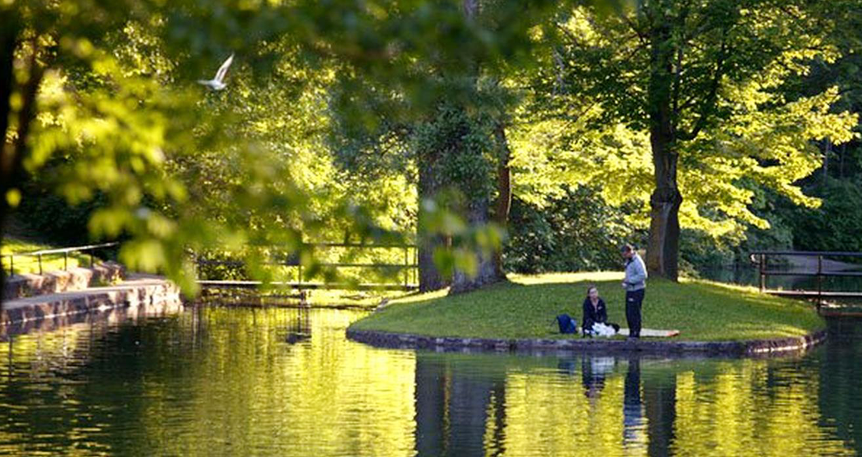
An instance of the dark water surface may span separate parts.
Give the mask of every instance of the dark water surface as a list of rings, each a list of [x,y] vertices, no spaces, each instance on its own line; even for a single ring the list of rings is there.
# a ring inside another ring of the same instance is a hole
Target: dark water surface
[[[764,360],[681,360],[677,359],[446,354],[421,351],[377,349],[345,340],[344,328],[363,313],[347,311],[317,310],[197,308],[174,316],[119,323],[84,323],[52,332],[23,335],[0,345],[0,455],[240,455],[333,456],[486,455],[528,456],[653,455],[740,456],[857,455],[862,447],[862,339],[833,337],[827,344],[803,356]]]
[[[817,290],[819,286],[825,291],[862,292],[862,276],[827,276],[821,279],[819,285],[816,277],[791,274],[808,271],[813,272],[817,270],[815,266],[815,270],[773,268],[772,270],[782,271],[786,275],[776,276],[768,276],[766,282],[766,289],[797,290]],[[700,278],[726,283],[759,287],[760,281],[760,273],[756,267],[748,266],[724,267],[700,270],[699,274]],[[862,269],[857,267],[843,271],[834,270],[829,273],[836,274],[846,273],[857,274],[862,273]]]

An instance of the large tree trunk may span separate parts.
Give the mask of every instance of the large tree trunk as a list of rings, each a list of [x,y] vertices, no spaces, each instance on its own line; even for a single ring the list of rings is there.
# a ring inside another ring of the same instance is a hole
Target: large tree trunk
[[[651,219],[649,239],[647,250],[647,267],[650,274],[663,277],[674,281],[678,280],[678,259],[680,228],[679,223],[679,209],[682,202],[682,197],[677,187],[676,180],[677,154],[661,139],[652,141],[654,162],[656,170],[656,188],[651,196]]]
[[[439,290],[448,286],[448,282],[443,278],[434,262],[433,255],[436,248],[444,246],[446,241],[442,236],[426,233],[424,229],[426,215],[423,206],[424,201],[434,199],[440,189],[440,185],[436,170],[434,157],[421,157],[419,161],[418,212],[418,227],[417,231],[418,247],[419,287],[420,292]]]
[[[462,271],[456,270],[450,290],[450,294],[457,294],[477,289],[489,284],[495,283],[501,279],[502,269],[499,265],[501,260],[496,252],[487,253],[477,248],[476,253],[478,266],[475,276],[471,276]],[[486,225],[490,222],[490,198],[488,194],[464,192],[468,200],[467,207],[467,223],[474,227]],[[479,14],[479,0],[463,0],[463,7],[465,16],[468,21],[473,21]],[[478,83],[479,66],[477,61],[475,66],[469,70],[474,81],[474,85]],[[476,153],[475,151],[468,151],[462,147],[461,154]],[[456,185],[463,185],[469,188],[471,183],[456,183]],[[476,129],[475,125],[471,122],[467,129]],[[487,179],[485,176],[477,179]]]
[[[495,129],[495,133],[499,150],[497,169],[497,186],[498,194],[494,216],[494,220],[502,230],[507,230],[508,222],[511,206],[512,195],[511,182],[511,169],[509,164],[511,157],[511,152],[507,141],[504,124],[498,123]],[[502,250],[502,246],[494,252],[496,274],[499,279],[505,279],[505,273],[503,269]]]
[[[12,183],[14,162],[10,156],[7,170],[6,142],[10,109],[10,101],[13,85],[13,70],[14,52],[17,45],[17,38],[19,23],[16,16],[9,10],[0,10],[0,141],[0,181],[0,245],[3,241],[6,219],[9,210],[6,195]],[[5,269],[0,267],[0,310],[2,310],[2,293],[5,288]]]
[[[456,270],[453,279],[452,285],[450,289],[450,294],[457,294],[477,289],[500,280],[494,253],[484,253],[480,248],[475,253],[477,260],[478,267],[475,275],[471,276],[460,270]],[[472,200],[469,205],[467,221],[471,226],[480,226],[489,223],[489,201],[488,197],[473,196]]]
[[[679,209],[682,202],[682,197],[677,185],[677,167],[678,161],[672,105],[672,77],[674,53],[670,27],[667,22],[658,20],[652,29],[650,34],[651,56],[650,78],[648,92],[650,123],[650,139],[655,171],[655,188],[650,200],[651,208],[651,219],[649,239],[647,250],[647,267],[650,274],[667,278],[674,281],[678,280],[679,222]]]

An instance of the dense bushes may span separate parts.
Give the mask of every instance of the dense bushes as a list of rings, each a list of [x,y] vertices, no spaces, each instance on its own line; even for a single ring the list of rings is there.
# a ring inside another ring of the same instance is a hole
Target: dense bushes
[[[563,197],[549,200],[546,207],[540,208],[517,198],[513,199],[509,225],[510,240],[504,251],[504,266],[509,271],[521,273],[536,273],[556,271],[576,271],[610,269],[618,269],[620,265],[619,247],[622,243],[631,242],[633,231],[623,222],[623,210],[605,205],[595,190],[588,188],[579,188],[575,190],[569,189]],[[637,242],[644,238],[640,233]]]
[[[842,180],[830,178],[810,190],[810,194],[822,198],[823,204],[819,209],[797,209],[795,217],[790,219],[793,230],[793,243],[795,248],[801,250],[826,251],[847,251],[862,252],[862,182],[859,178]]]
[[[91,215],[100,205],[104,204],[101,198],[97,198],[88,202],[75,206],[70,205],[61,197],[31,185],[25,192],[20,205],[13,213],[17,226],[28,233],[17,234],[36,238],[58,246],[73,246],[87,244],[92,241],[88,233],[87,225]]]

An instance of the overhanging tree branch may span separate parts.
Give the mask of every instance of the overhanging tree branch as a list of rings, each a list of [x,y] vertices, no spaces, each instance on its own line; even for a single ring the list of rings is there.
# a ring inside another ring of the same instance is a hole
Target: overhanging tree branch
[[[699,112],[699,116],[692,129],[688,132],[677,132],[677,139],[683,141],[689,141],[694,139],[706,125],[710,116],[714,110],[722,77],[724,74],[724,66],[728,52],[727,37],[727,29],[725,29],[723,35],[714,73],[709,92],[701,105]]]

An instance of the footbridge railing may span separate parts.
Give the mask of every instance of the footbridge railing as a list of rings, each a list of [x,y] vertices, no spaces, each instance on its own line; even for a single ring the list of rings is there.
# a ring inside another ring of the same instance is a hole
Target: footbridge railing
[[[43,258],[46,263],[48,259],[62,256],[63,260],[63,270],[68,270],[70,255],[78,254],[88,256],[90,268],[94,265],[97,252],[112,248],[119,246],[118,242],[106,243],[82,246],[78,246],[65,248],[46,249],[28,252],[6,254],[0,255],[0,263],[5,270],[7,267],[10,276],[15,274],[16,260],[20,266],[24,260],[24,265],[32,267],[34,262],[40,275],[43,274]]]
[[[323,260],[316,263],[317,267],[333,269],[337,271],[344,270],[374,271],[387,270],[395,274],[389,275],[378,275],[393,279],[388,281],[366,282],[361,281],[339,282],[325,282],[310,276],[297,255],[280,256],[275,254],[263,264],[272,267],[283,267],[290,280],[271,282],[272,286],[297,290],[329,289],[350,290],[413,290],[418,288],[418,251],[416,246],[411,244],[371,244],[349,243],[305,243],[305,247],[315,250]],[[223,289],[250,289],[259,287],[262,282],[244,279],[215,278],[208,274],[199,275],[198,283],[204,288]],[[246,265],[242,261],[199,256],[194,259],[199,271],[215,267],[242,268]],[[356,257],[356,255],[339,255],[332,252],[338,250],[356,253],[358,251],[366,253],[365,260],[371,257],[370,261],[340,261],[344,257]],[[373,260],[381,250],[385,253],[380,261]]]
[[[851,291],[829,290],[824,289],[824,281],[829,277],[862,278],[862,253],[858,252],[828,251],[755,251],[750,253],[750,260],[758,268],[760,291],[774,295],[804,298],[817,299],[818,307],[822,304],[824,299],[835,298],[845,298],[862,299],[862,291],[855,290]],[[814,279],[814,284],[807,284],[805,288],[793,289],[772,289],[768,287],[768,278],[781,276],[810,277]]]

